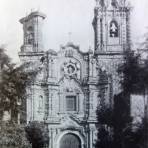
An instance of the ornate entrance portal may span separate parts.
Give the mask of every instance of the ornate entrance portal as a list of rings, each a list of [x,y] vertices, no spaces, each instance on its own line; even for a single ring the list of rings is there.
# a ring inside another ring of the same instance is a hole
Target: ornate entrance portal
[[[76,135],[72,134],[67,134],[63,136],[60,142],[60,148],[81,148],[81,141],[80,140]]]

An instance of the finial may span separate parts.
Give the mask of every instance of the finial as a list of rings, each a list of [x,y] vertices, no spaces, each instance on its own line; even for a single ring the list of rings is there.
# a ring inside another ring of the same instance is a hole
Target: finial
[[[105,3],[104,4],[104,0],[96,0],[96,6],[99,6],[104,7]]]
[[[117,0],[112,0],[111,3],[111,4],[113,7],[117,7]]]
[[[31,14],[34,10],[34,8],[31,8]]]
[[[90,45],[88,51],[89,53],[93,53],[93,51]]]

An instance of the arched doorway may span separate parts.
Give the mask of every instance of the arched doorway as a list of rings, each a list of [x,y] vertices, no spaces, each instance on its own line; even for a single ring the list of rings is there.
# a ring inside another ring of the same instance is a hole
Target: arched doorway
[[[78,136],[77,136],[73,134],[67,134],[63,136],[60,141],[60,148],[81,148],[81,142]]]

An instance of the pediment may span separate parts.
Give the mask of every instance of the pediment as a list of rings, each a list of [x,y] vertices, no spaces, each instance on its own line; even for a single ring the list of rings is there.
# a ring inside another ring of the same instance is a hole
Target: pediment
[[[66,128],[81,128],[80,124],[78,119],[73,119],[75,118],[68,116],[66,116],[62,118],[61,121],[61,127]]]
[[[79,93],[83,93],[83,89],[82,91],[80,80],[79,82],[78,80],[73,78],[74,79],[65,78],[67,77],[62,77],[58,83],[58,85],[59,85],[62,92],[72,92]]]
[[[77,59],[81,59],[80,58],[82,59],[84,55],[87,55],[85,54],[89,52],[83,52],[82,49],[81,51],[79,46],[72,43],[73,42],[69,42],[65,45],[61,45],[61,47],[58,53],[58,54],[60,57],[73,58],[73,57]]]

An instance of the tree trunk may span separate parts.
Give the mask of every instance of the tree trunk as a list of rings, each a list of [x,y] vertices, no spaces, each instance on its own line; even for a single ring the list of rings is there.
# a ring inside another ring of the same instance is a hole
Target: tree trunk
[[[145,126],[144,124],[145,128],[144,139],[144,147],[147,148],[148,148],[148,90],[146,90],[145,104],[144,117],[145,118],[144,122]]]

